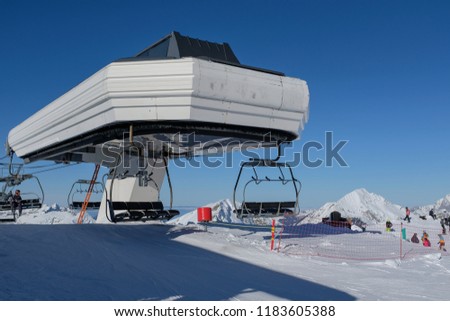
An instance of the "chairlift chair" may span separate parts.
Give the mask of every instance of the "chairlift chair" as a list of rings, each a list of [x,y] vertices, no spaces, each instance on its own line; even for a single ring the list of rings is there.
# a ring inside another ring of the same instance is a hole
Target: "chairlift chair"
[[[172,186],[166,158],[163,158],[170,193],[170,205],[169,209],[166,209],[160,199],[161,188],[152,177],[153,172],[141,171],[136,174],[139,178],[139,184],[145,185],[152,184],[154,185],[158,193],[158,197],[157,201],[145,202],[130,202],[114,201],[112,198],[112,192],[115,180],[121,178],[117,176],[117,168],[110,174],[111,178],[110,196],[107,195],[107,202],[109,210],[109,219],[115,223],[119,222],[138,221],[165,219],[169,219],[181,213],[177,210],[172,209],[173,199],[173,190]],[[117,210],[120,213],[116,213]]]
[[[294,177],[292,168],[288,163],[282,162],[278,162],[278,157],[276,160],[264,159],[252,159],[249,161],[242,163],[240,169],[235,185],[233,195],[234,212],[236,213],[239,218],[250,216],[271,217],[282,215],[286,213],[299,213],[299,195],[301,188],[301,182]],[[276,183],[284,185],[292,184],[295,198],[291,201],[248,201],[246,196],[247,188],[252,185],[257,186],[268,183]],[[242,173],[244,168],[252,168],[254,176],[244,185],[243,192],[243,198],[240,209],[236,206],[236,194]],[[273,168],[279,170],[280,176],[273,178],[259,176],[257,170],[258,167]],[[283,168],[288,170],[289,176],[284,175]]]
[[[68,205],[70,209],[76,210],[80,210],[83,206],[84,201],[84,197],[88,193],[88,189],[91,182],[90,180],[80,179],[74,182],[68,195]],[[97,194],[103,194],[104,188],[104,184],[101,182],[95,181],[92,193]],[[89,201],[86,208],[88,210],[95,210],[100,208],[101,201]]]
[[[36,181],[40,191],[40,195],[34,192],[21,192],[22,200],[22,209],[41,209],[44,199],[44,191],[40,182],[39,178],[35,176],[30,174],[25,174],[21,175],[17,174],[1,177],[0,178],[0,183],[3,183],[2,189],[0,192],[0,211],[7,211],[9,215],[0,217],[0,221],[15,221],[16,217],[15,212],[12,211],[12,205],[10,200],[13,195],[12,191],[14,187],[18,186],[22,183],[27,180],[34,180]]]

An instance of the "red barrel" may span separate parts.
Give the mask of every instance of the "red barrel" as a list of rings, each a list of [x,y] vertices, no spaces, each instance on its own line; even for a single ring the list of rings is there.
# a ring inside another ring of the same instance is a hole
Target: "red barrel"
[[[209,207],[202,207],[197,209],[198,218],[198,222],[208,222],[212,221],[212,209]]]

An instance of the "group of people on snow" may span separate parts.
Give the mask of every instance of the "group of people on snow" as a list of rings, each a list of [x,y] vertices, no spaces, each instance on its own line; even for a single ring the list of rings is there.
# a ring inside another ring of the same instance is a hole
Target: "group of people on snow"
[[[442,228],[442,234],[446,235],[447,230],[445,226],[448,225],[450,230],[450,219],[449,215],[445,209],[444,212],[441,217],[440,220],[440,224]],[[406,209],[405,217],[402,219],[409,222],[410,223],[411,221],[411,212],[410,210],[407,206]],[[429,216],[434,220],[438,219],[437,215],[434,213],[434,209],[429,210]],[[425,216],[420,216],[421,218],[426,220],[426,216],[424,215]]]
[[[439,250],[446,251],[445,246],[445,240],[443,235],[446,235],[446,225],[448,225],[450,231],[450,220],[449,215],[445,212],[443,216],[440,219],[440,224],[442,228],[442,234],[438,234],[439,238],[438,244]],[[414,233],[410,240],[413,243],[417,244],[421,243],[425,247],[431,247],[431,243],[430,238],[428,233],[424,230],[420,239],[419,240],[418,233]],[[407,207],[405,207],[405,216],[403,220],[409,223],[411,222],[411,210]],[[386,231],[389,232],[393,231],[393,225],[389,218],[386,222]],[[439,219],[432,208],[429,212],[429,216],[434,220]],[[420,217],[426,220],[426,218]]]
[[[429,238],[429,234],[424,230],[421,239],[422,243],[424,247],[431,247],[431,243]],[[446,251],[445,246],[445,240],[442,234],[438,234],[439,238],[439,240],[437,244],[439,245],[439,250]],[[414,233],[412,237],[411,238],[411,242],[414,243],[419,244],[420,242],[417,233]]]
[[[423,246],[427,247],[431,247],[431,242],[430,242],[428,233],[424,230],[422,235],[421,239]],[[419,238],[418,237],[417,233],[414,233],[412,237],[411,238],[411,242],[414,243],[419,244],[420,242]]]
[[[422,243],[424,247],[431,247],[431,244],[428,233],[424,230],[421,239]],[[439,245],[439,250],[441,250],[446,251],[445,246],[445,241],[442,235],[440,234],[438,234],[439,238],[439,240],[437,244]],[[417,234],[415,232],[411,238],[411,242],[414,243],[419,243],[419,240]]]

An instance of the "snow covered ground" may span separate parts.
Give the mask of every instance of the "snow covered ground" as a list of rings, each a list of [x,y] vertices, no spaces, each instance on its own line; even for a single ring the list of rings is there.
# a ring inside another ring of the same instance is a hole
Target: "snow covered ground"
[[[145,225],[108,225],[92,224],[72,225],[0,225],[0,300],[7,300],[449,300],[450,259],[436,254],[428,255],[405,261],[393,260],[370,262],[357,262],[328,260],[320,258],[292,256],[269,251],[267,233],[253,228],[238,228],[210,227],[206,232],[195,226]]]
[[[270,251],[270,230],[263,220],[240,220],[233,215],[231,203],[227,200],[211,204],[215,220],[206,228],[196,224],[196,211],[189,212],[168,222],[76,225],[76,214],[56,206],[47,207],[39,211],[27,211],[16,223],[0,223],[0,300],[450,300],[450,257],[434,247],[400,261],[395,252],[392,258],[366,261],[320,257],[298,252],[299,246],[305,243],[306,238],[287,239],[281,243],[281,251]],[[358,190],[345,199],[347,213],[360,216],[376,234],[349,230],[345,233],[332,233],[333,228],[312,222],[295,220],[289,223],[300,228],[321,225],[322,233],[308,237],[313,244],[331,245],[333,253],[345,257],[349,248],[338,245],[355,243],[371,248],[371,240],[379,238],[376,244],[384,251],[392,250],[392,244],[399,244],[401,236],[397,233],[387,233],[377,224],[388,216],[398,223],[403,211],[395,212],[396,206],[367,191]],[[409,229],[439,229],[439,221],[423,220],[414,215]],[[405,249],[412,246],[423,247],[404,241]],[[308,219],[319,218],[314,211]],[[93,222],[93,218],[87,217],[86,222]]]
[[[79,211],[72,211],[66,208],[61,207],[57,204],[50,205],[52,206],[45,205],[40,209],[30,209],[24,210],[21,216],[17,218],[16,224],[51,224],[49,225],[58,224],[73,224],[77,223],[78,215]],[[95,219],[87,212],[84,217],[84,223],[95,223]],[[12,217],[11,212],[1,211],[0,214],[0,219],[7,219]]]

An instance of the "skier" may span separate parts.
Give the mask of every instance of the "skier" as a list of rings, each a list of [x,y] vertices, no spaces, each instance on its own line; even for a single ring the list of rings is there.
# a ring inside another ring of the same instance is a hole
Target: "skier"
[[[450,220],[449,215],[446,210],[444,210],[443,219],[444,217],[444,222],[446,225],[450,226]]]
[[[16,190],[14,195],[10,196],[10,200],[12,213],[14,216],[17,209],[20,217],[22,214],[22,199],[20,193],[21,193],[20,190]]]
[[[435,214],[434,213],[434,209],[432,209],[429,211],[429,215],[434,219],[432,220],[436,220],[437,218]]]
[[[438,234],[439,238],[439,242],[437,243],[439,246],[439,250],[446,251],[445,246],[445,242],[444,237],[440,234]]]
[[[412,244],[413,243],[417,243],[417,244],[419,243],[419,239],[418,238],[417,233],[414,233],[414,234],[411,239]]]
[[[446,235],[445,220],[442,218],[440,221],[440,222],[442,229],[442,234]]]
[[[387,232],[391,232],[391,229],[393,225],[390,221],[389,218],[386,222],[386,230]]]
[[[406,215],[404,219],[405,220],[409,221],[407,222],[410,223],[410,213],[411,213],[408,207],[406,207]]]

